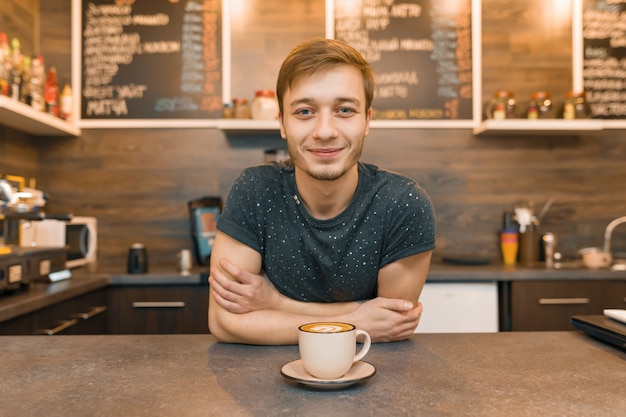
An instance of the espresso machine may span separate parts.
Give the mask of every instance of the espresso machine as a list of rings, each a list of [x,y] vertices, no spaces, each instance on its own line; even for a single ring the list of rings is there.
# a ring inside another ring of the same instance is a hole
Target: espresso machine
[[[2,221],[2,237],[0,241],[0,294],[10,293],[27,286],[34,281],[54,281],[68,278],[72,275],[66,270],[67,247],[20,247],[19,242],[19,224],[23,221],[39,221],[49,218],[54,218],[58,220],[69,220],[71,215],[47,216],[43,211],[28,207],[23,202],[21,193],[15,192],[8,181],[0,178],[0,197]]]

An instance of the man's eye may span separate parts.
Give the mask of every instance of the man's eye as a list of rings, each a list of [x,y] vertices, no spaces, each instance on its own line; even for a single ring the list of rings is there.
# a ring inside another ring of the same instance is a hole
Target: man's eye
[[[349,114],[354,113],[354,110],[351,108],[345,107],[343,107],[339,109],[339,113],[344,114]]]
[[[301,109],[297,111],[297,114],[304,116],[307,116],[311,114],[311,113],[310,109]]]

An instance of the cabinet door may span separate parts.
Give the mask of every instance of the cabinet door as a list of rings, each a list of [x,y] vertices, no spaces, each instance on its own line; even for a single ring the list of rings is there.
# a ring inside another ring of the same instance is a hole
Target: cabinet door
[[[614,281],[597,281],[543,281],[523,282],[515,281],[511,283],[511,331],[552,331],[573,330],[569,318],[574,315],[595,315],[602,314],[604,308],[626,308],[626,282]]]
[[[16,318],[0,324],[0,335],[33,335],[37,334],[54,335],[99,334],[106,334],[106,290],[102,289],[85,294],[69,300],[64,301],[42,309]]]
[[[112,334],[187,334],[208,333],[208,283],[203,285],[148,285],[114,286],[109,288],[109,298],[108,331]]]

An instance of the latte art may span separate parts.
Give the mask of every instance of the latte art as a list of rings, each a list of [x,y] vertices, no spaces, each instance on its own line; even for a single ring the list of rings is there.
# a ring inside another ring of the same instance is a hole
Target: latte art
[[[331,333],[344,332],[354,330],[354,326],[350,324],[343,323],[337,322],[319,322],[317,323],[313,323],[300,326],[300,330],[307,332],[316,333]]]

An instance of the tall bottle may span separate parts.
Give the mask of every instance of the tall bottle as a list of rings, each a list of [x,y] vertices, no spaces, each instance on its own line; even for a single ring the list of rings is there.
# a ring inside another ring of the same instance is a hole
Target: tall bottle
[[[11,64],[10,59],[10,48],[8,43],[8,39],[6,33],[2,32],[0,34],[0,95],[8,95],[9,88],[10,68]]]
[[[20,101],[30,106],[31,100],[31,95],[30,91],[31,85],[31,76],[32,62],[30,56],[24,56],[22,61],[23,67],[22,79],[20,95]]]
[[[30,88],[30,105],[36,110],[45,112],[46,108],[44,97],[45,71],[43,57],[40,55],[34,59],[33,59],[31,67]]]
[[[73,92],[71,87],[69,84],[65,84],[60,97],[60,117],[65,120],[69,122],[73,122]]]
[[[22,59],[23,59],[21,52],[20,43],[17,38],[13,38],[11,44],[12,48],[11,57],[10,80],[9,89],[9,96],[13,99],[19,101],[22,87],[23,67]]]
[[[59,115],[59,90],[57,82],[57,72],[55,67],[51,67],[48,71],[44,87],[44,97],[46,108],[47,113],[51,114],[58,117]]]

